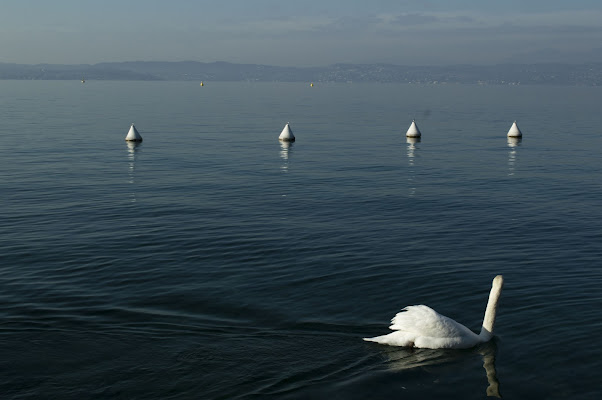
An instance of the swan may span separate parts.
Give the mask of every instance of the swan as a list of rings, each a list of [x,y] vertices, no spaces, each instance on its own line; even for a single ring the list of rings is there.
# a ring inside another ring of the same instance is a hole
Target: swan
[[[466,327],[450,318],[442,315],[425,305],[407,306],[392,319],[390,329],[395,331],[385,335],[363,339],[367,341],[396,346],[436,349],[466,349],[488,341],[492,338],[497,308],[503,285],[503,275],[498,275],[493,280],[480,334],[476,334]]]

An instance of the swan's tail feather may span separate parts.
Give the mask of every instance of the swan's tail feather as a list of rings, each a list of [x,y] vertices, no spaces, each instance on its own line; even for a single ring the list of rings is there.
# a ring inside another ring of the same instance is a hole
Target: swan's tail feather
[[[403,333],[398,331],[385,335],[378,336],[370,338],[363,338],[364,341],[372,342],[394,346],[414,347],[414,338],[409,335]]]
[[[381,343],[385,343],[386,339],[383,339],[388,335],[381,335],[383,336],[379,336],[370,338],[363,338],[364,341],[370,342]]]

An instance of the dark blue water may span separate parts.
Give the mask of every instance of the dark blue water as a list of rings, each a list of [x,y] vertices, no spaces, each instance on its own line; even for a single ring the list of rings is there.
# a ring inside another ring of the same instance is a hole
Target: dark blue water
[[[6,399],[257,399],[480,398],[499,393],[506,398],[600,399],[602,371],[602,170],[602,92],[601,88],[382,85],[207,83],[204,87],[184,82],[52,82],[0,81],[0,394]],[[479,331],[492,278],[499,273],[506,278],[493,342],[470,350],[410,350],[362,342],[362,337],[387,333],[390,318],[407,304],[425,304]],[[289,121],[298,141],[288,147],[276,140],[285,123]],[[424,134],[421,141],[409,144],[404,135],[413,117]],[[133,121],[145,140],[139,145],[127,145],[123,139]],[[525,135],[520,142],[508,142],[505,135],[515,119]]]

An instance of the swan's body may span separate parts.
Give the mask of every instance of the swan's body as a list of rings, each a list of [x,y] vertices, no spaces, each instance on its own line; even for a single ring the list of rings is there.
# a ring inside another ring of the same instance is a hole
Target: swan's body
[[[405,308],[392,319],[390,329],[396,331],[389,334],[365,339],[363,340],[396,346],[437,349],[446,348],[455,348],[460,349],[472,347],[480,343],[489,341],[493,336],[493,331],[498,303],[503,285],[503,277],[499,275],[494,278],[480,334],[476,334],[466,327],[450,318],[443,316],[426,305],[409,306]]]

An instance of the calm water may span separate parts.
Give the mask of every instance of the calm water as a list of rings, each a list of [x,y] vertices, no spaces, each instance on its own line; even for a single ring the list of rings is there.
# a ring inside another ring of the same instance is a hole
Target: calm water
[[[419,399],[434,398],[481,399],[498,390],[504,398],[599,399],[602,394],[602,294],[602,132],[602,88],[437,86],[357,84],[336,85],[223,83],[143,82],[86,82],[0,81],[0,391],[3,399],[263,399]],[[389,320],[405,305],[426,304],[478,331],[491,281],[497,273],[506,278],[493,342],[470,351],[410,350],[362,342],[361,337],[387,333]],[[289,121],[298,141],[289,147],[276,140],[285,123]],[[424,135],[419,143],[408,143],[404,135],[413,117]],[[130,124],[134,121],[145,142],[136,146],[123,142]],[[506,133],[515,118],[524,134],[522,141],[508,143]]]

